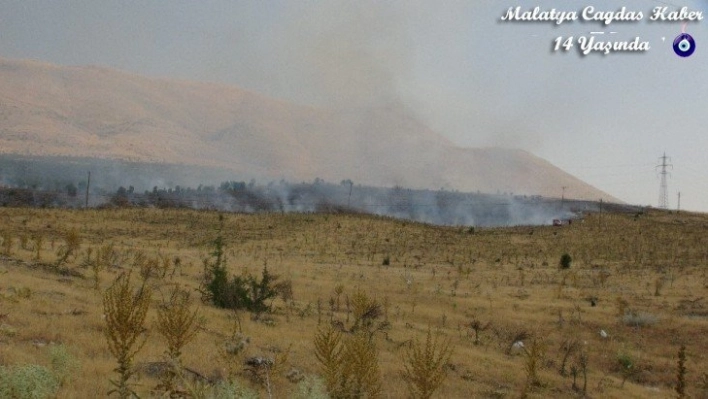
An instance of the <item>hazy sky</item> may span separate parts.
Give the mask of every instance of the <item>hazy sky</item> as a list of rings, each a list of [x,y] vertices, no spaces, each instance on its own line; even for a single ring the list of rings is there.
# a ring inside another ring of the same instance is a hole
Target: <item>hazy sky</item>
[[[673,170],[668,183],[670,207],[676,207],[677,191],[681,191],[681,208],[708,212],[708,1],[550,1],[524,2],[473,0],[444,1],[424,0],[274,1],[182,0],[98,0],[0,0],[0,57],[37,59],[62,64],[91,64],[108,66],[149,75],[224,82],[297,102],[338,107],[372,106],[394,102],[407,105],[432,127],[461,146],[505,146],[525,149],[611,194],[630,203],[657,205],[660,181],[655,166],[664,151],[672,158]],[[550,22],[512,23],[499,21],[508,8],[519,5],[526,11],[535,7],[579,12],[590,4],[600,11],[615,11],[622,7],[644,13],[644,21],[609,24],[576,21],[557,26]],[[593,35],[600,40],[632,40],[637,36],[652,47],[648,52],[581,56],[576,46],[567,53],[550,51],[555,37],[590,37],[593,30],[607,33]],[[650,11],[656,6],[682,7],[705,12],[707,20],[687,24],[686,29],[696,40],[696,52],[689,58],[676,57],[670,44],[683,29],[680,22],[648,22]]]

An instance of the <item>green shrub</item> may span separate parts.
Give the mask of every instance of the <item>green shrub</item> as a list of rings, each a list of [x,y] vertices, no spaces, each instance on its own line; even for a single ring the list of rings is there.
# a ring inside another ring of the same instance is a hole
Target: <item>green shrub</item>
[[[63,345],[53,345],[48,348],[51,360],[51,369],[40,365],[31,364],[25,365],[0,366],[0,398],[25,399],[32,399],[53,398],[61,386],[71,379],[78,369],[78,363]]]
[[[80,367],[80,363],[67,351],[65,345],[51,345],[49,348],[52,369],[60,385],[62,386],[71,380],[71,377],[77,373]]]
[[[569,269],[571,266],[572,258],[568,253],[565,253],[561,256],[560,261],[560,267],[563,269]]]
[[[271,306],[267,301],[276,297],[279,293],[276,287],[275,283],[278,277],[270,273],[265,266],[260,279],[250,274],[246,274],[239,276],[235,276],[229,281],[227,271],[220,269],[215,270],[210,281],[206,284],[207,296],[214,305],[221,308],[232,309],[244,309],[256,313],[263,313],[271,310]]]
[[[203,262],[204,264],[204,273],[201,291],[203,302],[211,303],[218,307],[225,308],[229,306],[225,299],[229,284],[228,277],[228,273],[226,269],[226,260],[224,254],[225,244],[224,246],[223,238],[220,234],[212,243],[214,249],[210,254],[212,258],[205,258]]]
[[[617,357],[617,361],[619,366],[619,370],[622,376],[622,380],[621,384],[622,388],[627,379],[628,379],[637,372],[636,366],[630,355],[624,353],[620,353]]]
[[[60,384],[59,378],[50,370],[43,366],[31,364],[19,366],[0,366],[0,398],[26,399],[38,399],[54,397],[59,388]]]
[[[223,238],[220,236],[213,242],[214,250],[211,254],[212,259],[204,259],[204,276],[201,291],[203,301],[214,305],[220,308],[233,309],[244,309],[258,314],[263,312],[270,311],[270,305],[267,301],[276,297],[279,293],[277,281],[279,276],[270,273],[265,265],[260,279],[248,273],[230,278],[226,266]]]
[[[239,384],[235,381],[225,381],[218,383],[213,387],[212,396],[208,397],[215,399],[228,399],[232,398],[253,399],[258,399],[261,397],[258,393]]]
[[[324,382],[321,378],[314,376],[308,376],[298,383],[296,390],[291,397],[291,399],[329,399]]]
[[[244,309],[256,313],[266,312],[271,310],[271,306],[266,301],[277,296],[278,292],[275,288],[275,283],[278,277],[270,273],[266,267],[263,267],[262,276],[260,280],[254,276],[249,274],[241,276],[235,276],[228,287],[226,298],[229,308]]]

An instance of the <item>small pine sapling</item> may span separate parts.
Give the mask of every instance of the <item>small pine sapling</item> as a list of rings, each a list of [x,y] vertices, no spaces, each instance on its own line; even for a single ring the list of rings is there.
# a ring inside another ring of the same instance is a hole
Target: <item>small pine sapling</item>
[[[564,253],[561,257],[559,263],[560,267],[563,269],[569,269],[571,266],[572,261],[572,257],[567,253]]]

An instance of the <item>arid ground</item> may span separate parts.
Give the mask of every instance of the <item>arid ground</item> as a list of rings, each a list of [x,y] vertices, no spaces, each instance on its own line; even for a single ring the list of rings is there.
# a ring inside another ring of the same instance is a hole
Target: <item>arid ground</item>
[[[463,398],[572,397],[616,398],[677,397],[676,385],[682,378],[687,397],[708,397],[708,219],[707,215],[651,210],[635,214],[592,214],[565,226],[496,228],[440,227],[362,215],[332,214],[220,214],[215,212],[169,209],[56,210],[0,207],[0,365],[5,371],[34,363],[52,371],[50,351],[60,346],[72,365],[56,391],[59,398],[103,397],[111,390],[117,364],[107,345],[103,295],[120,274],[130,271],[136,289],[144,279],[153,293],[141,338],[147,341],[134,358],[137,372],[128,382],[141,397],[158,396],[159,366],[165,359],[166,345],[157,327],[160,304],[175,285],[189,291],[197,314],[198,334],[182,349],[182,364],[191,371],[179,384],[205,387],[231,375],[243,387],[264,397],[288,398],[300,394],[304,383],[315,384],[323,373],[315,354],[314,335],[334,325],[345,331],[352,327],[350,299],[362,293],[381,305],[371,340],[377,349],[383,397],[400,398],[409,396],[403,373],[407,353],[430,332],[440,343],[449,342],[452,354],[444,366],[446,378],[433,397]],[[292,292],[269,300],[272,310],[254,318],[249,312],[220,309],[199,299],[205,259],[213,259],[214,241],[222,237],[227,268],[232,275],[260,275],[265,265],[282,282],[291,282]],[[245,369],[244,361],[257,355],[277,361],[266,383]],[[685,373],[678,372],[680,346],[685,345]],[[226,350],[235,340],[245,345],[240,351]],[[532,362],[537,375],[530,381],[529,366]],[[69,240],[75,245],[63,262]],[[96,261],[100,252],[107,262]]]

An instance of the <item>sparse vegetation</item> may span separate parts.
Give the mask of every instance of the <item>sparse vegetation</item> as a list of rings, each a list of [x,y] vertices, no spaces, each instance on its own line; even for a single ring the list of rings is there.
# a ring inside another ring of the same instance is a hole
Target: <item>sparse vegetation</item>
[[[50,359],[51,363],[51,369],[60,386],[64,386],[76,379],[80,367],[80,363],[67,349],[64,345],[51,345],[49,348]]]
[[[101,397],[120,384],[119,363],[107,344],[108,318],[101,293],[115,286],[117,277],[134,272],[129,297],[139,296],[141,286],[165,298],[145,301],[145,318],[136,335],[126,386],[141,397],[179,395],[208,398],[234,394],[267,397],[326,397],[328,392],[372,392],[384,397],[408,397],[408,379],[403,377],[408,352],[423,348],[427,331],[455,351],[443,368],[447,376],[433,397],[518,397],[521,390],[531,397],[601,397],[606,398],[675,397],[682,377],[685,397],[705,397],[703,374],[708,364],[701,356],[687,357],[683,378],[675,365],[678,342],[694,348],[708,347],[705,290],[708,237],[701,233],[706,216],[649,211],[636,221],[631,215],[604,213],[601,231],[595,214],[565,227],[476,228],[474,234],[466,234],[467,227],[446,228],[362,215],[340,214],[221,214],[215,212],[168,209],[104,209],[73,210],[0,208],[3,227],[15,239],[10,257],[0,257],[0,367],[7,372],[31,365],[45,368],[56,380],[51,397]],[[262,301],[265,308],[258,317],[247,317],[250,310],[216,306],[211,300],[193,302],[182,320],[194,320],[195,338],[181,347],[177,361],[171,360],[168,342],[159,332],[159,317],[176,289],[198,295],[206,289],[204,259],[223,265],[228,284],[240,276],[247,297],[253,299],[250,283],[262,284],[266,264],[271,297]],[[315,356],[320,346],[312,339],[330,330],[339,340],[332,355],[337,359],[365,357],[374,373],[360,373],[362,360],[337,370],[334,384],[328,386],[324,364]],[[62,378],[44,349],[63,346],[82,364]],[[67,273],[53,273],[58,248],[66,244],[65,233],[75,229],[81,245],[59,268]],[[533,338],[542,339],[549,353],[535,364],[536,379],[528,377],[529,353],[533,352]],[[568,270],[559,269],[558,260],[566,252],[576,259]],[[214,239],[220,235],[222,244],[218,263]],[[255,358],[265,359],[265,367],[245,364]],[[633,367],[620,361],[625,354]],[[24,249],[21,236],[30,237]],[[388,255],[390,266],[380,267]]]

